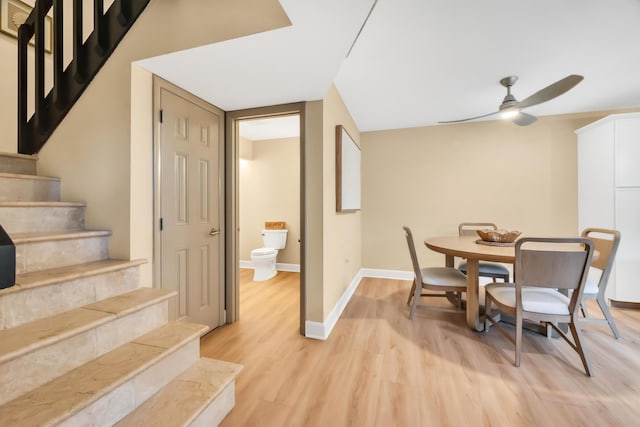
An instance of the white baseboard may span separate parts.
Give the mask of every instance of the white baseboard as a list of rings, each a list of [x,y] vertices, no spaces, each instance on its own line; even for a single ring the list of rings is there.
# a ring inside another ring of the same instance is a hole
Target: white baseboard
[[[300,265],[298,264],[281,263],[277,263],[275,268],[279,271],[294,272],[300,272]],[[239,268],[253,269],[254,267],[250,260],[239,260]]]
[[[279,271],[292,272],[300,272],[300,265],[298,264],[281,263],[277,263],[275,268]]]
[[[239,267],[242,268],[248,269],[252,269],[254,268],[252,262],[247,260],[240,260],[239,263]]]
[[[323,340],[327,339],[359,284],[363,277],[361,269],[347,287],[323,323],[318,322],[306,321],[305,324],[305,337]]]
[[[382,278],[396,280],[407,280],[412,281],[414,277],[414,273],[412,271],[394,270],[376,269],[363,268],[361,271],[363,277],[376,278]]]
[[[312,339],[326,340],[329,336],[358,286],[364,277],[375,278],[382,278],[394,280],[413,280],[414,274],[410,271],[375,269],[362,268],[356,275],[344,292],[324,322],[305,321],[305,336]]]

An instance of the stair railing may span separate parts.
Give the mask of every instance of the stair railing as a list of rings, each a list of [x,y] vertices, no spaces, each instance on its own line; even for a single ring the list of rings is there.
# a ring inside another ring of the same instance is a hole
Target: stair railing
[[[72,40],[65,41],[63,32],[64,18],[63,0],[37,0],[31,13],[18,30],[18,152],[24,154],[34,154],[39,151],[104,64],[147,5],[150,0],[115,0],[105,11],[105,0],[93,0],[93,30],[85,40],[83,31],[84,5],[91,4],[91,0],[73,0],[71,22],[73,26]],[[53,83],[51,91],[45,94],[46,61],[45,42],[48,30],[45,24],[48,16],[53,19],[52,41],[53,59],[52,63]],[[28,115],[29,88],[28,71],[28,53],[32,37],[34,41],[33,115]],[[72,56],[68,66],[64,66],[64,48],[72,45]]]

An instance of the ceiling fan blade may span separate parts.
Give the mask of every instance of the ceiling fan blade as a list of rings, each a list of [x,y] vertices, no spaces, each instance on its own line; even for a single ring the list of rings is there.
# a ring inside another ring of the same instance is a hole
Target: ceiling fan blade
[[[519,114],[512,119],[512,122],[520,126],[526,126],[531,124],[537,121],[537,118],[534,116],[526,113],[520,112]]]
[[[438,123],[442,124],[463,122],[473,120],[494,115],[499,113],[499,111],[498,111],[487,114],[470,118],[461,119],[457,120],[445,121],[439,121]]]
[[[582,81],[584,77],[580,75],[570,75],[544,88],[533,94],[518,104],[518,108],[525,108],[545,102],[563,94],[575,86]]]

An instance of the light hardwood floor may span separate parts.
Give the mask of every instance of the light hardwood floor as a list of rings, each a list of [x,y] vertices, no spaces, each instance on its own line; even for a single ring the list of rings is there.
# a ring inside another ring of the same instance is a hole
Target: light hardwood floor
[[[221,426],[520,426],[630,426],[640,424],[640,311],[613,308],[612,312],[623,338],[616,342],[606,325],[585,324],[583,330],[596,377],[585,377],[578,355],[561,339],[550,339],[525,332],[521,368],[513,367],[513,346],[494,329],[487,333],[470,331],[461,314],[428,312],[419,309],[413,321],[408,320],[407,296],[411,282],[379,279],[363,279],[327,342],[307,339],[298,334],[298,274],[281,272],[269,282],[253,283],[250,270],[241,272],[241,321],[217,329],[202,339],[202,355],[245,365],[236,382],[236,405]]]

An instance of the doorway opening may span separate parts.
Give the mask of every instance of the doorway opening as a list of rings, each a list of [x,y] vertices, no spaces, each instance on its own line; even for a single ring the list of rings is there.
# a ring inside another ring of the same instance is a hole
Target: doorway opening
[[[299,292],[299,332],[304,335],[305,313],[304,294],[304,228],[304,104],[289,104],[280,106],[229,112],[226,119],[227,225],[227,285],[226,294],[227,322],[234,322],[240,318],[240,293],[245,290],[258,298],[272,299],[257,303],[273,303],[279,288],[283,293]],[[283,247],[269,248],[272,242],[263,240],[272,238],[284,237]]]

